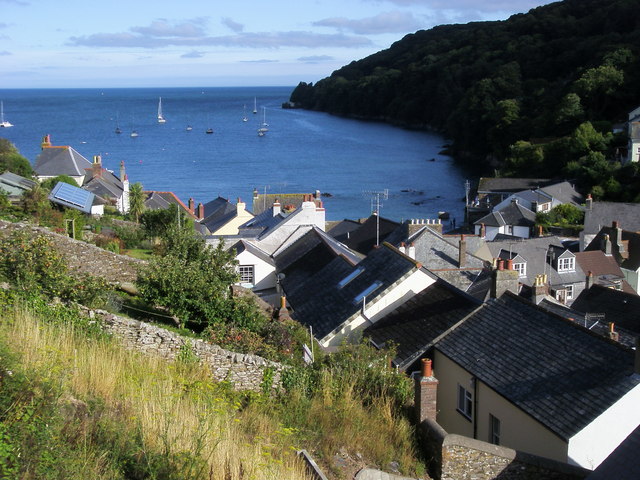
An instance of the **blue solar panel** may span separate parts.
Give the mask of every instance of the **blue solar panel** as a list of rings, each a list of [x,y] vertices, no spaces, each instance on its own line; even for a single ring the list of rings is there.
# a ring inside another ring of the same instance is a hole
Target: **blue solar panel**
[[[54,198],[83,208],[87,203],[87,201],[91,193],[87,191],[69,184],[60,182],[55,188],[53,194]]]

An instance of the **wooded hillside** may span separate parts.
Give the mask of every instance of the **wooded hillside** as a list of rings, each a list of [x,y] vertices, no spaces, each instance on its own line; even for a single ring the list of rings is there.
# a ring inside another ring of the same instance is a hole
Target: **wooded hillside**
[[[612,123],[625,121],[627,112],[640,104],[640,61],[640,3],[635,0],[565,0],[512,16],[508,20],[442,26],[408,35],[387,49],[343,67],[315,84],[300,83],[291,96],[291,100],[304,108],[324,111],[339,115],[384,121],[412,128],[433,128],[452,140],[453,152],[457,158],[480,164],[485,169],[502,167],[516,141],[555,138],[570,134],[582,123],[589,121],[601,132],[609,131]]]

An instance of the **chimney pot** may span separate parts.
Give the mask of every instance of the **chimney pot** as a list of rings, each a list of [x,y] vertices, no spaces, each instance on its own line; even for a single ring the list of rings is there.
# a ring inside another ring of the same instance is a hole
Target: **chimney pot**
[[[424,377],[431,377],[433,376],[432,365],[432,360],[427,358],[423,358],[421,361],[421,376]]]

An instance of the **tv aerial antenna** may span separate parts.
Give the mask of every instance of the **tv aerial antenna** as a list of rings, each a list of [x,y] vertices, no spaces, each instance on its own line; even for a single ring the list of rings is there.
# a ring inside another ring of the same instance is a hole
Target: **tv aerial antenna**
[[[363,195],[369,196],[371,205],[371,212],[376,215],[376,246],[379,246],[379,227],[380,209],[383,205],[380,200],[387,200],[389,197],[388,189],[385,189],[381,191],[374,191],[370,190],[366,191],[363,191]]]

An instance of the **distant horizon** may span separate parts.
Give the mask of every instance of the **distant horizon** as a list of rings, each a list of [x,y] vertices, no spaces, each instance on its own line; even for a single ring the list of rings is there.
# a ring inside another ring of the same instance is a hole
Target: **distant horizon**
[[[259,85],[244,85],[240,86],[234,85],[206,86],[131,86],[115,87],[111,86],[107,87],[100,86],[82,87],[0,87],[0,92],[12,90],[90,90],[108,90],[131,89],[196,89],[219,88],[236,88],[240,89],[259,88],[294,88],[298,85]]]

